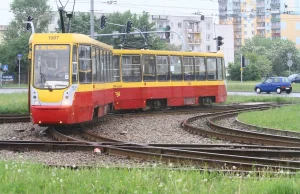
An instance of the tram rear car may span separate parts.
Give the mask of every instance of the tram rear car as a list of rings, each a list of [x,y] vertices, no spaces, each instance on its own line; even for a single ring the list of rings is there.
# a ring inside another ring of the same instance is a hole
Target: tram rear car
[[[31,51],[30,56],[32,60],[30,84],[30,108],[32,123],[41,125],[74,124],[92,120],[93,118],[102,116],[108,112],[112,106],[113,102],[112,78],[111,67],[112,47],[94,40],[85,35],[77,34],[33,34],[30,39],[29,43]]]
[[[115,73],[114,94],[115,92],[114,103],[115,110],[136,109],[148,109],[170,107],[175,106],[198,105],[207,105],[213,103],[218,103],[225,102],[227,97],[224,61],[222,53],[206,53],[190,52],[168,51],[138,50],[113,50],[113,63],[114,69],[120,68],[120,72]]]

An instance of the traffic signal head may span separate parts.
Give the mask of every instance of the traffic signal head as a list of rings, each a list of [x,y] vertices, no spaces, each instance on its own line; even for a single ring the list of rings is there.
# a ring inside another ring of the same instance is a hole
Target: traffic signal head
[[[106,27],[106,23],[107,17],[105,17],[104,14],[101,18],[100,25],[101,29],[104,29]]]
[[[168,32],[172,29],[171,28],[168,24],[166,27],[165,37],[168,39],[170,38],[170,32]]]
[[[246,61],[244,56],[242,55],[241,61],[242,65],[241,63],[242,68],[245,68],[246,66]]]
[[[217,45],[219,51],[220,49],[220,45],[221,47],[224,43],[222,41],[224,38],[222,36],[218,36],[217,39]]]
[[[27,23],[26,28],[28,30],[32,29],[31,28],[31,24],[29,23]],[[30,16],[29,15],[27,21],[30,22],[34,19]]]
[[[131,29],[133,25],[131,21],[129,21],[131,20],[127,21],[126,28],[126,33],[128,33],[128,35],[131,31]]]

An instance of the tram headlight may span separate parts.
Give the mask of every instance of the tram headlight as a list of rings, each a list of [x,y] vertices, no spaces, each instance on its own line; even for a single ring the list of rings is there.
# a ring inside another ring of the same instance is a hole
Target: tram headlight
[[[61,104],[62,106],[71,105],[71,101],[70,100],[66,98],[65,100],[64,98]]]

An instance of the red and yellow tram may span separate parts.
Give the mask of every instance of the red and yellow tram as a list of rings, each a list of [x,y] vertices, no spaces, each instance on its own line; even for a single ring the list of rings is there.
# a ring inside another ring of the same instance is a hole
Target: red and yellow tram
[[[223,55],[219,53],[204,53],[169,51],[137,50],[113,50],[111,46],[102,43],[80,34],[33,34],[29,40],[30,50],[29,57],[31,61],[30,92],[29,100],[32,123],[42,125],[54,125],[82,123],[102,116],[114,109],[118,110],[159,108],[169,106],[183,106],[188,105],[218,103],[226,101],[225,73]]]
[[[199,104],[201,105],[215,103],[225,102],[227,95],[225,83],[225,72],[223,54],[219,53],[186,52],[176,51],[137,50],[136,50],[113,50],[113,60],[114,70],[121,66],[120,71],[115,72],[114,79],[114,90],[115,94],[114,103],[115,110],[125,109],[154,108],[176,106],[182,106]]]

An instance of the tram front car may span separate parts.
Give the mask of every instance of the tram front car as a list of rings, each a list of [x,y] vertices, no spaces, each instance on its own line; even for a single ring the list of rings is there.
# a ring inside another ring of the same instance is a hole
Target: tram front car
[[[29,101],[30,105],[31,119],[34,124],[44,125],[71,124],[74,122],[74,111],[73,102],[78,85],[77,84],[77,50],[76,44],[73,44],[74,41],[72,35],[68,34],[33,34],[30,39],[29,43],[30,51],[31,64],[30,86],[29,90],[30,94]]]

